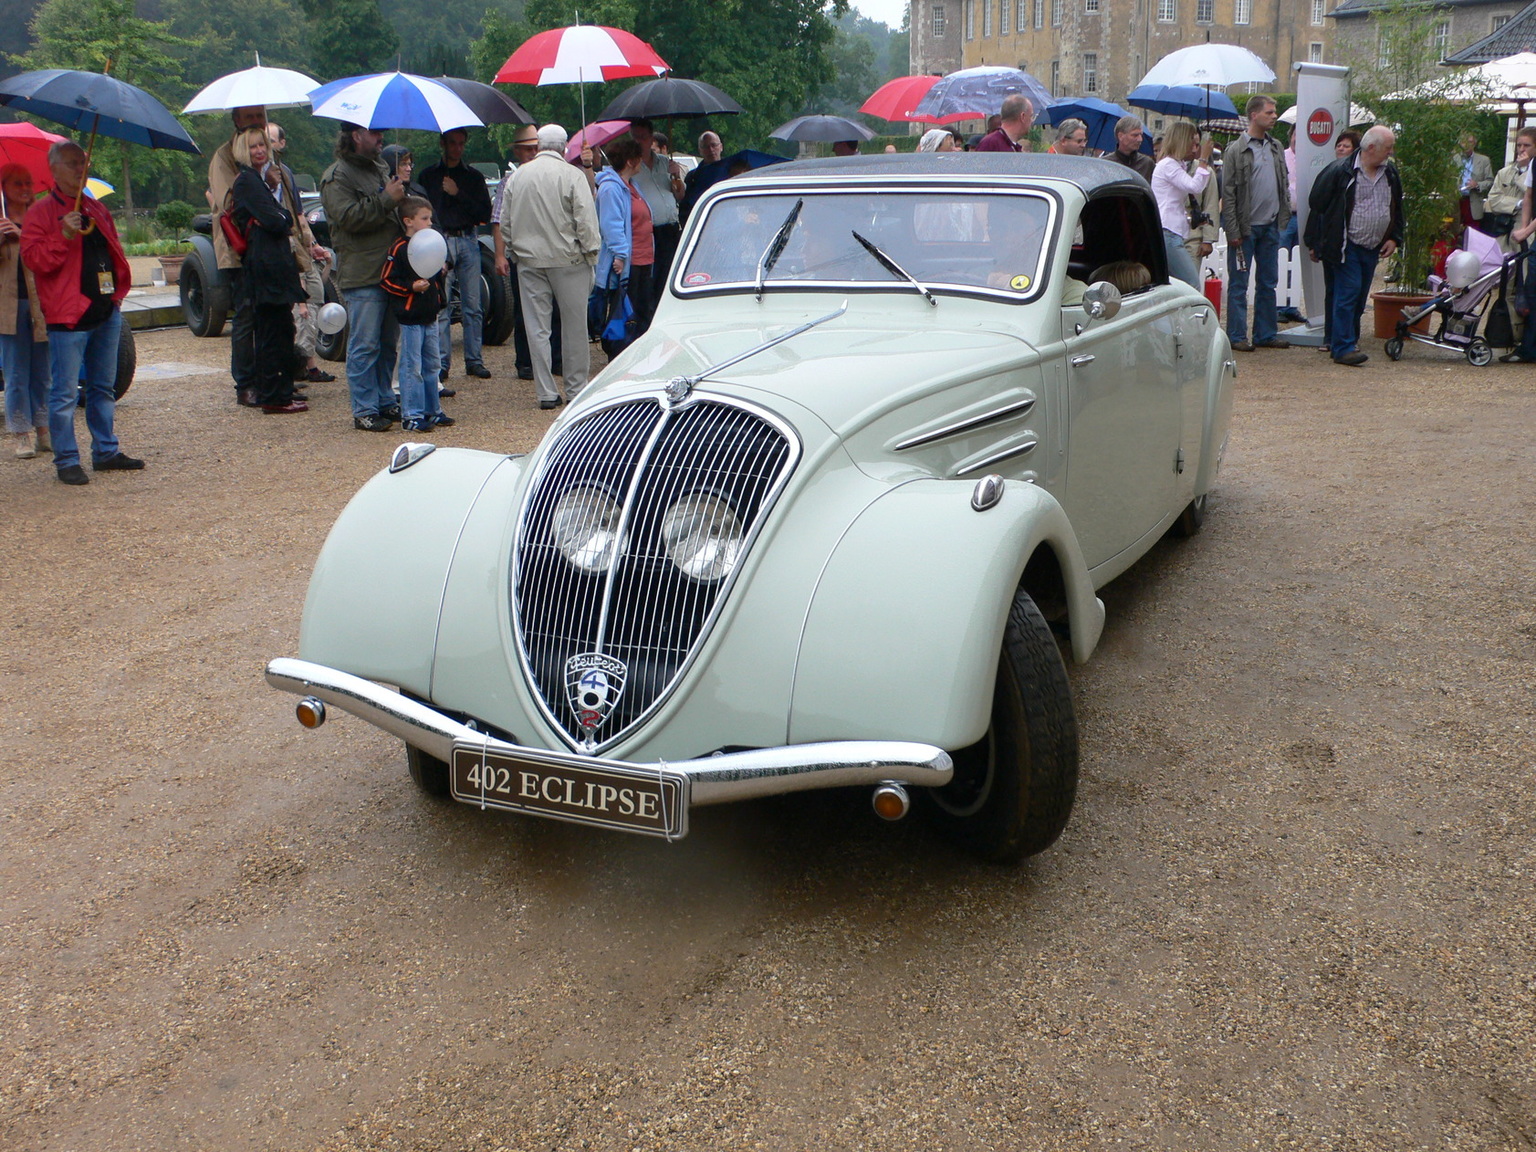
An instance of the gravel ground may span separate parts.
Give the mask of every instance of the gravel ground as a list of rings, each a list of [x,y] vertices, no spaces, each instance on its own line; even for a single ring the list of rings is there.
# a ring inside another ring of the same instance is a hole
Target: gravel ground
[[[1403,363],[1344,370],[1307,349],[1242,356],[1232,452],[1201,537],[1163,545],[1104,593],[1110,618],[1098,653],[1072,674],[1082,733],[1083,782],[1074,819],[1057,847],[1019,868],[990,868],[955,855],[916,821],[880,826],[859,791],[703,810],[677,846],[429,802],[408,782],[399,745],[349,716],[307,734],[260,676],[266,658],[293,653],[307,574],[333,517],[400,438],[351,431],[342,384],[314,386],[314,412],[280,419],[236,409],[221,363],[228,346],[176,331],[139,334],[140,377],[118,412],[123,445],[149,468],[66,489],[46,461],[0,460],[10,544],[0,554],[7,603],[0,752],[0,1147],[7,1149],[511,1149],[1529,1149],[1536,1146],[1532,687],[1536,374],[1412,347]],[[526,451],[548,423],[502,349],[487,349],[496,380],[460,384],[446,443]]]

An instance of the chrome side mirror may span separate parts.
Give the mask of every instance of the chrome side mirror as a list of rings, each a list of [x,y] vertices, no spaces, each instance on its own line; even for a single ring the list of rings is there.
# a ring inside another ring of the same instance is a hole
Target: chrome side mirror
[[[1084,291],[1082,305],[1087,317],[1096,320],[1111,320],[1118,314],[1122,303],[1122,295],[1118,288],[1108,281],[1096,281]]]

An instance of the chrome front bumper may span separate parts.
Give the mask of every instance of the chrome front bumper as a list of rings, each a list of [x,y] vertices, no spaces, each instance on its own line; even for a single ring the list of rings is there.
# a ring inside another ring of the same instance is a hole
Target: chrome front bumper
[[[784,746],[716,755],[702,759],[651,765],[607,760],[515,744],[489,737],[423,704],[360,677],[308,661],[281,657],[268,663],[266,679],[274,688],[319,700],[352,713],[444,762],[451,761],[455,743],[468,743],[556,768],[587,765],[655,771],[658,767],[688,777],[693,807],[798,791],[896,781],[922,787],[942,786],[951,780],[952,764],[949,754],[934,746],[915,742],[855,740]]]

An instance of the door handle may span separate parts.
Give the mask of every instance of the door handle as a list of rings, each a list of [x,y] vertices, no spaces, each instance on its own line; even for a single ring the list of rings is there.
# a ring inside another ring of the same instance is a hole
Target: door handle
[[[1081,354],[1070,357],[1070,364],[1074,366],[1078,366],[1090,363],[1094,361],[1096,357],[1092,354]]]

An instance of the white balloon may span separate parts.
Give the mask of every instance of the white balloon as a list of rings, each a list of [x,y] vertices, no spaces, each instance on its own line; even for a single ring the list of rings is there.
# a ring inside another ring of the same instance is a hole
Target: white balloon
[[[436,229],[426,228],[414,234],[408,243],[408,256],[412,268],[418,276],[424,279],[430,279],[443,270],[447,255],[446,239]]]
[[[317,325],[320,331],[329,335],[337,333],[346,327],[348,317],[344,306],[340,303],[332,302],[324,305],[319,311],[317,318]]]
[[[1446,263],[1446,279],[1453,288],[1465,288],[1477,279],[1481,271],[1481,262],[1474,252],[1464,250],[1457,250],[1450,255]]]

